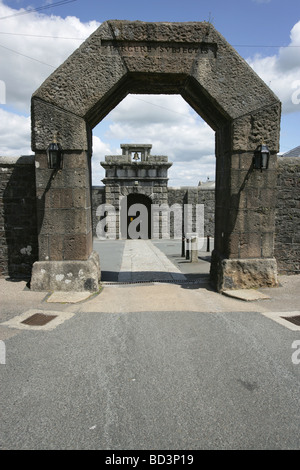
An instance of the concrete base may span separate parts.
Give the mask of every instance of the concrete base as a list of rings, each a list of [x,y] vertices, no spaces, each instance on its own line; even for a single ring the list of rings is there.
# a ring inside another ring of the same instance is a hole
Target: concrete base
[[[46,301],[48,303],[64,303],[62,304],[71,303],[71,304],[83,302],[95,295],[95,293],[87,291],[83,292],[75,292],[77,291],[67,292],[60,291],[58,292],[53,292]]]
[[[31,290],[36,291],[60,291],[71,292],[69,291],[81,292],[85,291],[96,292],[99,288],[99,284],[101,277],[99,254],[93,251],[88,259],[84,261],[77,260],[57,261],[39,261],[34,263],[32,272],[31,283]]]
[[[255,289],[240,289],[236,290],[229,290],[223,291],[223,295],[240,300],[247,301],[269,300],[270,298],[269,296],[263,293],[262,293]]]
[[[226,290],[258,288],[263,287],[275,287],[278,285],[277,274],[277,263],[275,258],[237,259],[226,259],[214,251],[212,254],[210,275],[212,284],[218,292],[222,292]]]

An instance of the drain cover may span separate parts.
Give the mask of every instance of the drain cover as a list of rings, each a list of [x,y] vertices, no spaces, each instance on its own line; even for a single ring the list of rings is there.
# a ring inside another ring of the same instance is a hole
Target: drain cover
[[[280,317],[298,326],[300,326],[300,315],[296,316],[284,317]]]
[[[56,315],[46,315],[42,313],[37,313],[32,315],[25,320],[20,323],[26,324],[32,326],[42,326],[46,324],[56,317]]]

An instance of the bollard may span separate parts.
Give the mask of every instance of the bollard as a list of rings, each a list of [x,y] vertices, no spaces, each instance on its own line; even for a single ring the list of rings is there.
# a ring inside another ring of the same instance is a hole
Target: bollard
[[[211,236],[207,235],[207,250],[205,251],[210,252],[210,237]]]
[[[186,255],[185,253],[186,260],[189,260],[190,258],[190,239],[188,238],[184,239],[186,240]]]
[[[198,262],[198,237],[193,237],[191,240],[191,257],[190,261],[194,263],[197,262]]]
[[[182,240],[181,255],[183,257],[185,257],[185,238],[183,235]]]

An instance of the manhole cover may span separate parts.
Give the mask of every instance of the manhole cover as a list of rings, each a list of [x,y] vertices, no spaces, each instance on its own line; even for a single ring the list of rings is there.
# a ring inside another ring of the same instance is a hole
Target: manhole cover
[[[26,324],[32,326],[42,326],[46,324],[56,317],[56,315],[48,315],[41,313],[37,313],[32,315],[25,320],[20,323]]]
[[[300,315],[296,316],[284,317],[280,317],[298,326],[300,326]]]

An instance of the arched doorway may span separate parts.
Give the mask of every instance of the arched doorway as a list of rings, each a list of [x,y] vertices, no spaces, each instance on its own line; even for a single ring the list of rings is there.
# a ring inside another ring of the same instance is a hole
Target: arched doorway
[[[123,198],[121,206],[121,223],[123,227],[126,225],[126,239],[151,239],[151,204],[152,202],[150,198],[142,194],[134,193],[130,193],[127,197]]]
[[[99,279],[99,261],[92,250],[92,237],[90,193],[91,181],[90,161],[92,154],[91,141],[92,129],[129,93],[180,94],[211,127],[216,133],[215,247],[212,258],[211,279],[217,290],[277,285],[277,268],[274,252],[276,161],[279,143],[281,105],[277,97],[213,27],[210,23],[146,23],[114,20],[103,23],[42,85],[32,96],[32,148],[35,153],[39,235],[39,261],[34,264],[31,285],[33,290],[96,290]],[[59,137],[64,156],[64,168],[54,173],[47,165],[47,150],[55,135]],[[263,142],[269,146],[270,154],[268,170],[260,171],[253,169],[254,150]]]

